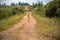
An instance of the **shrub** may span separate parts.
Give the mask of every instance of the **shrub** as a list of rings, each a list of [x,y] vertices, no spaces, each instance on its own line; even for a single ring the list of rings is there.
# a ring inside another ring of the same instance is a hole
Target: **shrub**
[[[7,7],[3,6],[1,7],[0,8],[0,20],[8,17],[13,15],[18,14],[24,13],[24,9],[21,7],[14,7],[10,6],[12,7],[9,7],[5,6]]]

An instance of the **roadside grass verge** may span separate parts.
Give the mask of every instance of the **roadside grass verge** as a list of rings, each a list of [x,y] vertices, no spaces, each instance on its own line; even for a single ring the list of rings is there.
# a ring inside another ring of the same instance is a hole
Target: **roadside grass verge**
[[[49,18],[43,17],[37,14],[33,14],[33,17],[36,19],[37,23],[35,28],[36,34],[37,32],[37,37],[44,39],[44,37],[48,38],[57,39],[55,40],[60,40],[60,25],[58,21],[60,21],[58,19],[54,18]]]
[[[0,20],[0,32],[9,28],[10,28],[15,24],[21,20],[24,15],[25,14],[17,14],[15,15],[14,15],[2,20]]]

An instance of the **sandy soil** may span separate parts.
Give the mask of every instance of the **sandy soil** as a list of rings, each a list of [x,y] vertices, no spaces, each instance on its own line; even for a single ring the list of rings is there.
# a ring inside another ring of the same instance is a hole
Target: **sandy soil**
[[[31,14],[33,13],[31,11],[27,11],[25,12],[26,14],[21,21],[20,20],[17,24],[13,25],[13,27],[9,29],[2,32],[0,32],[0,40],[38,40],[38,37],[37,39],[36,34],[34,30],[36,22],[34,18],[33,18]],[[28,9],[27,6],[26,9]],[[24,28],[23,26],[24,24]],[[22,30],[21,28],[22,26]]]
[[[34,18],[32,17],[31,12],[26,12],[29,13],[28,18],[28,20],[24,28],[21,32],[21,39],[24,40],[38,40],[38,38],[36,36],[36,32],[34,30],[36,22]]]

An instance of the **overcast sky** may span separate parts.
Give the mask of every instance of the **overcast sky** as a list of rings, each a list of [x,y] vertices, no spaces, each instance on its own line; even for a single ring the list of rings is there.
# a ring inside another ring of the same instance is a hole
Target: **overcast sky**
[[[8,5],[10,5],[10,3],[14,3],[23,2],[29,2],[27,3],[32,4],[34,2],[35,4],[38,0],[0,0],[0,2],[1,4],[6,3]],[[39,1],[43,1],[43,4],[45,4],[49,2],[50,1],[52,0],[41,0]]]

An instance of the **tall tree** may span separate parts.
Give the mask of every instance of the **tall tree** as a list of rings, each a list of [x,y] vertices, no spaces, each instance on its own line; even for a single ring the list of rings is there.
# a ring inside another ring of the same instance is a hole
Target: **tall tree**
[[[15,3],[11,3],[11,6],[15,6]]]
[[[34,7],[34,3],[33,1],[33,5]]]
[[[42,0],[40,5],[42,6],[43,5],[43,1]]]
[[[1,3],[0,5],[1,7]]]
[[[38,5],[39,7],[41,4],[39,0]]]
[[[3,5],[4,6],[6,6],[5,2]]]
[[[19,2],[19,7],[21,4],[21,2]]]

